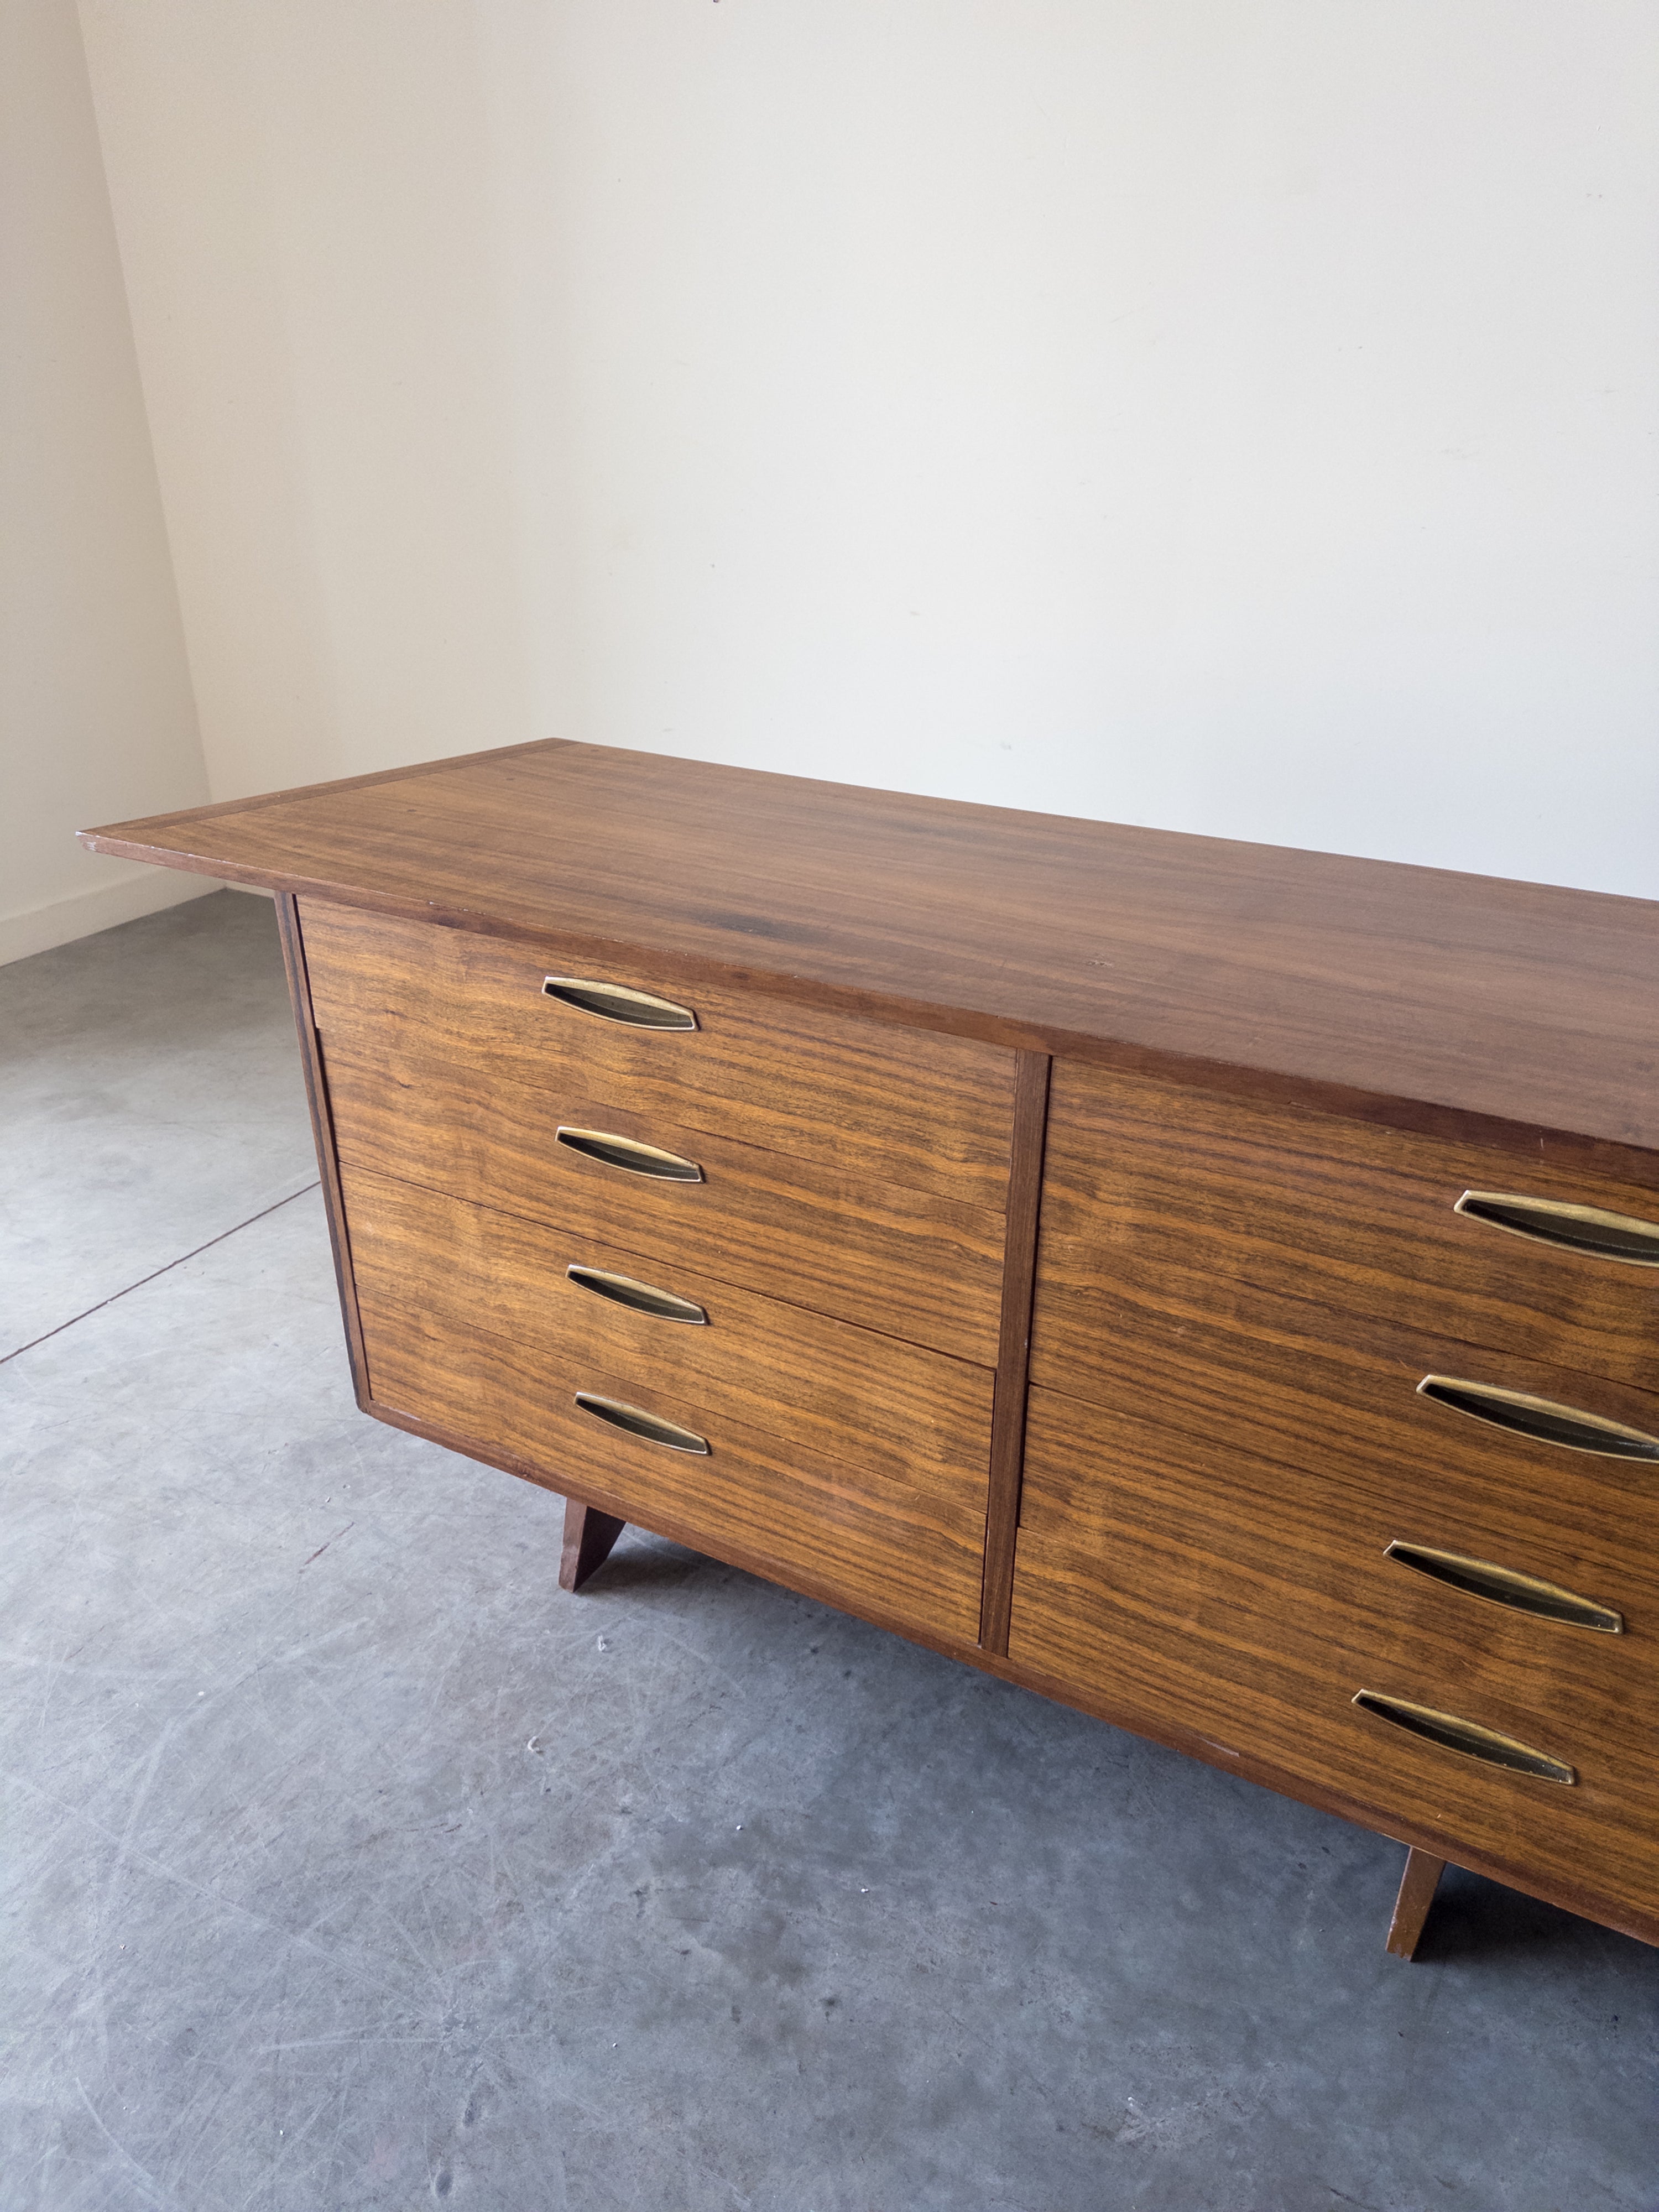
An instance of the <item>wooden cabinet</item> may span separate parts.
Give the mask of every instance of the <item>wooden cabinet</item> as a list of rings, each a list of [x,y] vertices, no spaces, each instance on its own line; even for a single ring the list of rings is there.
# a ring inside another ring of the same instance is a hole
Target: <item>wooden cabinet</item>
[[[1638,902],[881,794],[591,748],[550,744],[87,834],[96,848],[264,885],[278,896],[359,1399],[366,1411],[566,1495],[568,1583],[588,1571],[631,1519],[1260,1781],[1625,1929],[1659,1941],[1659,1093],[1650,1041],[1659,970],[1659,908]]]

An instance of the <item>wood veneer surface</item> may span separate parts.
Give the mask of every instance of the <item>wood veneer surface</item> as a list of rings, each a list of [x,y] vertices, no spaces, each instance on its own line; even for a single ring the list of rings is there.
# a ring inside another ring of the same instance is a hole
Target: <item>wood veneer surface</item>
[[[1401,1132],[1285,1106],[1251,1102],[1069,1061],[1055,1066],[1047,1147],[1039,1303],[1051,1328],[1068,1299],[1086,1309],[1113,1284],[1196,1310],[1222,1313],[1243,1285],[1659,1390],[1659,1268],[1608,1260],[1507,1232],[1453,1209],[1470,1188],[1589,1206],[1659,1224],[1659,1194],[1588,1170],[1518,1159],[1473,1143]],[[1084,1333],[1110,1355],[1097,1316],[1082,1310],[1067,1338],[1080,1356]]]
[[[390,1083],[374,1053],[324,1035],[323,1058],[341,1160],[581,1234],[989,1367],[997,1360],[1004,1215],[874,1177],[865,1178],[629,1110],[614,1100],[556,1097],[428,1054],[419,1082]],[[659,1180],[598,1161],[556,1141],[563,1125],[624,1137],[693,1161],[704,1170],[701,1182]]]
[[[654,954],[663,978],[752,979],[774,990],[1035,1050],[1078,1050],[1127,1065],[1189,1063],[1272,1095],[1314,1097],[1404,1125],[1446,1127],[1445,1109],[1489,1118],[1496,1140],[1659,1147],[1659,1052],[1651,1013],[1659,989],[1659,903],[884,793],[556,741],[362,781],[82,832],[94,848],[495,934],[521,934],[572,961]],[[1610,1170],[1659,1187],[1659,1160],[1638,1152]]]
[[[343,1182],[360,1296],[380,1314],[423,1314],[464,1336],[483,1330],[562,1373],[625,1376],[630,1402],[651,1402],[700,1432],[730,1419],[830,1457],[854,1455],[871,1475],[908,1486],[916,1462],[963,1480],[981,1497],[989,1452],[993,1377],[987,1370],[733,1288],[718,1279],[624,1250],[591,1236],[520,1220],[349,1166]],[[632,1310],[579,1286],[567,1274],[572,1264],[642,1281],[702,1305],[708,1319],[696,1326]]]
[[[1373,1806],[1375,1824],[1387,1828],[1390,1814],[1445,1838],[1449,1857],[1463,1846],[1533,1868],[1535,1879],[1586,1885],[1632,1911],[1652,1911],[1659,1790],[1649,1751],[1659,1716],[1651,1630],[1617,1638],[1532,1620],[1426,1584],[1366,1550],[1363,1493],[1338,1498],[1317,1481],[1232,1452],[1218,1455],[1153,1424],[1036,1390],[1029,1410],[1024,1500],[1009,1648],[1011,1662],[1159,1711],[1226,1750],[1251,1751],[1307,1784]],[[1501,1770],[1409,1735],[1351,1704],[1364,1688],[1469,1719],[1570,1763],[1578,1774],[1570,1787]]]
[[[407,1416],[415,1427],[456,1432],[488,1457],[505,1456],[523,1474],[563,1494],[594,1498],[619,1516],[710,1548],[789,1586],[802,1587],[894,1626],[972,1641],[978,1628],[986,1481],[914,1459],[899,1481],[890,1460],[865,1463],[854,1448],[830,1454],[726,1416],[708,1426],[709,1456],[694,1456],[623,1435],[580,1412],[574,1401],[577,1390],[597,1393],[690,1427],[685,1400],[647,1381],[625,1359],[611,1373],[539,1354],[381,1285],[361,1304],[374,1411]]]
[[[805,1158],[857,1176],[878,1177],[1000,1212],[1006,1205],[1017,1055],[977,1041],[908,1030],[704,985],[692,993],[695,1031],[630,1028],[560,1004],[542,992],[547,964],[511,943],[307,901],[303,919],[313,1005],[325,1037],[372,1054],[389,1085],[419,1084],[434,1056],[555,1095],[613,1097],[637,1114]],[[591,979],[653,991],[650,963]]]
[[[1063,1321],[1038,1300],[1031,1373],[1039,1388],[1097,1405],[1109,1419],[1149,1419],[1193,1440],[1194,1466],[1224,1468],[1233,1451],[1346,1487],[1388,1524],[1386,1537],[1495,1560],[1514,1571],[1571,1588],[1649,1624],[1659,1614],[1659,1465],[1607,1457],[1526,1438],[1422,1397],[1416,1386],[1430,1372],[1516,1389],[1659,1434],[1659,1399],[1580,1374],[1488,1352],[1236,1286],[1225,1317],[1178,1303],[1164,1305],[1104,1285],[1088,1307],[1071,1301]],[[1103,1486],[1112,1480],[1109,1457],[1095,1472]]]

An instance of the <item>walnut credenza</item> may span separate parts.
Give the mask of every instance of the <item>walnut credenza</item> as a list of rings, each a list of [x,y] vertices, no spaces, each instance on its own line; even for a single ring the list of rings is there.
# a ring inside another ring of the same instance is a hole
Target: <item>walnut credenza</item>
[[[547,743],[84,833],[94,848],[267,887],[277,895],[359,1402],[367,1412],[567,1496],[564,1583],[575,1588],[630,1520],[1397,1838],[1412,1849],[1390,1943],[1409,1955],[1441,1863],[1452,1860],[1655,1942],[1659,1906],[1659,904],[890,794],[580,745]]]

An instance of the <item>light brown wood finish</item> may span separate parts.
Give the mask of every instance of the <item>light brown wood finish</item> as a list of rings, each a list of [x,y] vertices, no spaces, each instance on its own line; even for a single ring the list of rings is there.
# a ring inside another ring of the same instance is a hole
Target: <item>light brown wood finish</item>
[[[1243,1285],[1659,1390],[1659,1270],[1571,1251],[1512,1234],[1453,1211],[1466,1189],[1497,1189],[1603,1208],[1659,1223],[1659,1194],[1583,1170],[1518,1162],[1477,1146],[1390,1131],[1336,1117],[1224,1098],[1199,1090],[1062,1062],[1055,1069],[1048,1142],[1042,1274],[1049,1310],[1071,1290],[1085,1297],[1109,1274],[1195,1309],[1222,1314]]]
[[[851,1609],[970,1640],[977,1633],[985,1482],[914,1460],[899,1480],[890,1465],[875,1472],[851,1451],[835,1456],[726,1418],[708,1425],[709,1456],[694,1456],[626,1436],[583,1413],[574,1402],[577,1390],[596,1393],[692,1428],[696,1410],[623,1362],[612,1371],[554,1362],[480,1330],[461,1331],[452,1313],[365,1301],[364,1326],[375,1405],[481,1442],[487,1457],[506,1454],[548,1486],[596,1503],[622,1518],[726,1555],[729,1546],[775,1580],[810,1584]]]
[[[1165,1714],[1227,1751],[1253,1750],[1316,1790],[1328,1789],[1369,1807],[1371,1825],[1387,1829],[1391,1811],[1441,1838],[1564,1883],[1585,1882],[1632,1911],[1651,1910],[1659,1787],[1650,1756],[1659,1707],[1651,1626],[1612,1638],[1523,1618],[1419,1582],[1385,1561],[1359,1487],[1341,1497],[1315,1478],[1198,1445],[1153,1425],[1034,1389],[1029,1412],[1024,1507],[1009,1658],[1050,1677],[1085,1680],[1133,1708]],[[1504,1771],[1407,1734],[1352,1705],[1362,1688],[1454,1714],[1571,1763],[1579,1778],[1569,1787]]]
[[[1650,1620],[1659,1585],[1659,1465],[1606,1458],[1521,1437],[1424,1398],[1415,1387],[1425,1373],[1448,1371],[1561,1401],[1659,1435],[1659,1399],[1605,1382],[1238,1288],[1225,1324],[1182,1305],[1158,1306],[1112,1286],[1066,1306],[1064,1328],[1039,1291],[1031,1373],[1040,1386],[1082,1393],[1115,1411],[1153,1420],[1190,1438],[1203,1463],[1224,1468],[1235,1450],[1348,1489],[1388,1522],[1385,1537],[1492,1559]]]
[[[665,980],[703,978],[1020,1048],[1066,1053],[1467,1136],[1474,1116],[1518,1152],[1639,1147],[1607,1170],[1659,1188],[1659,1086],[1652,1082],[1651,1011],[1659,986],[1659,906],[1636,900],[853,788],[602,748],[554,743],[230,811],[202,810],[82,833],[96,848],[533,944],[554,964],[647,964]]]
[[[626,1526],[625,1521],[569,1498],[565,1504],[559,1586],[567,1592],[579,1593],[607,1558]]]
[[[993,1367],[998,1343],[1004,1215],[872,1178],[859,1180],[840,1170],[632,1112],[615,1100],[556,1096],[429,1058],[421,1082],[392,1083],[376,1059],[326,1033],[322,1047],[341,1158],[348,1165],[393,1174],[501,1212],[517,1213],[721,1279],[781,1299]],[[600,1163],[556,1143],[560,1125],[607,1131],[693,1160],[704,1170],[702,1182],[666,1182]]]
[[[1414,1959],[1446,1861],[1415,1848],[1408,1850],[1385,1948],[1391,1954],[1408,1960]]]
[[[613,1097],[636,1115],[791,1155],[856,1177],[890,1182],[1000,1213],[1006,1201],[1016,1055],[973,1041],[927,1035],[703,986],[692,994],[698,1028],[688,1032],[630,1028],[562,1005],[543,994],[547,962],[502,941],[307,902],[304,920],[317,1022],[331,1043],[372,1056],[389,1084],[420,1084],[434,1061],[479,1070],[557,1097]],[[652,973],[590,966],[583,975],[663,995]]]
[[[424,1316],[464,1335],[479,1330],[511,1343],[529,1362],[575,1376],[599,1371],[633,1378],[628,1395],[702,1431],[732,1419],[827,1457],[853,1453],[872,1480],[906,1484],[919,1464],[964,1481],[983,1505],[994,1379],[985,1369],[744,1291],[702,1273],[670,1266],[592,1237],[483,1209],[347,1165],[343,1176],[361,1304],[383,1320]],[[707,1323],[693,1325],[633,1311],[569,1280],[570,1266],[596,1268],[681,1296],[704,1310]]]
[[[1196,1638],[1226,1631],[1244,1609],[1258,1619],[1262,1632],[1304,1668],[1320,1662],[1308,1622],[1318,1619],[1345,1668],[1370,1657],[1393,1670],[1419,1662],[1437,1681],[1480,1699],[1499,1727],[1522,1738],[1542,1724],[1638,1768],[1631,1787],[1659,1790],[1642,1778],[1659,1723],[1659,1567],[1644,1559],[1639,1581],[1626,1589],[1626,1633],[1613,1636],[1537,1617],[1425,1577],[1386,1555],[1398,1518],[1363,1478],[1333,1467],[1315,1473],[1273,1465],[1232,1447],[1218,1450],[1144,1420],[1033,1392],[1021,1561],[1035,1556],[1039,1532],[1055,1517],[1089,1518],[1077,1501],[1099,1490],[1098,1528],[1115,1529],[1123,1515],[1135,1522],[1134,1543],[1164,1547],[1163,1564],[1143,1562],[1133,1578],[1134,1603],[1171,1603]],[[1103,1538],[1098,1572],[1109,1582],[1128,1571]],[[1503,1544],[1488,1542],[1483,1557],[1501,1566],[1516,1565]],[[1351,1684],[1411,1696],[1394,1680]],[[1419,1700],[1442,1708],[1448,1698],[1437,1693]],[[1189,1558],[1214,1569],[1212,1584]]]
[[[980,1641],[991,1651],[1006,1654],[1018,1528],[1035,1265],[1050,1069],[1047,1055],[1021,1054],[1016,1090],[1013,1146],[1003,1274],[1001,1318],[990,1463]]]

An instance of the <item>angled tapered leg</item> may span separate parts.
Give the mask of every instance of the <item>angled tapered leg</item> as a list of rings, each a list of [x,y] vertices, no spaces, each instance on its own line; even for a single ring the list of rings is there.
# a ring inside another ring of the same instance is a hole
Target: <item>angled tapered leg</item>
[[[1386,1945],[1388,1952],[1408,1960],[1414,1957],[1445,1862],[1416,1848],[1409,1849]]]
[[[559,1577],[560,1587],[567,1591],[578,1592],[606,1558],[627,1524],[623,1521],[571,1499],[567,1499],[565,1507],[562,1559]]]

